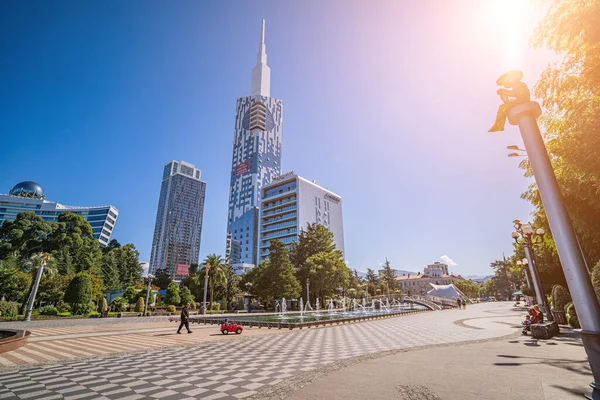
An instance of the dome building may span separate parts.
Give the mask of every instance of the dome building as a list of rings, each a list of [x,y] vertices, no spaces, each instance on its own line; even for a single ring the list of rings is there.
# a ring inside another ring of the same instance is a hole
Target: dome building
[[[98,240],[101,247],[105,247],[110,240],[118,215],[118,210],[112,205],[91,207],[71,206],[45,200],[45,193],[41,185],[32,181],[25,181],[17,184],[10,190],[9,194],[0,194],[0,225],[6,220],[13,221],[19,213],[27,211],[33,212],[44,220],[51,222],[56,222],[60,214],[65,212],[69,212],[80,215],[89,222],[93,229],[94,237]]]

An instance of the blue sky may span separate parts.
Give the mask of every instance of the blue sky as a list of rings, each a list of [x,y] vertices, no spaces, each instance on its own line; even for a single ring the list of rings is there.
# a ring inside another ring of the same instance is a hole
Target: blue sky
[[[49,200],[76,205],[114,205],[121,211],[113,237],[123,243],[132,242],[139,248],[143,260],[149,259],[163,165],[171,159],[186,160],[200,168],[207,185],[201,258],[212,252],[224,254],[229,179],[236,98],[249,94],[250,74],[258,48],[261,18],[267,18],[267,54],[272,73],[271,96],[283,99],[283,166],[343,196],[346,257],[352,269],[365,270],[388,258],[395,268],[417,271],[446,254],[458,264],[450,270],[465,275],[490,273],[489,262],[511,252],[511,220],[528,218],[531,207],[519,197],[529,183],[516,168],[518,161],[506,157],[506,145],[522,143],[515,126],[500,134],[488,134],[498,105],[495,80],[506,69],[517,67],[525,72],[525,80],[532,85],[552,56],[526,48],[537,9],[520,5],[516,9],[498,8],[499,0],[484,2],[474,0],[406,2],[388,1],[246,1],[212,2],[184,1],[110,2],[88,1],[25,2],[8,0],[0,4],[0,132],[3,148],[0,164],[0,193],[6,193],[20,180],[34,180],[43,186]]]

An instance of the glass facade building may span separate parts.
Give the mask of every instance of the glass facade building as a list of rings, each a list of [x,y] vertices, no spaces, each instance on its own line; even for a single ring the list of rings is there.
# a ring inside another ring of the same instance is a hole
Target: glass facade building
[[[206,187],[206,183],[200,179],[202,172],[193,165],[186,162],[173,160],[165,165],[163,173],[150,259],[150,272],[154,273],[159,269],[165,269],[172,277],[176,276],[178,265],[181,270],[183,265],[199,264],[199,258],[203,215]]]
[[[41,186],[35,182],[27,181],[15,185],[8,195],[4,194],[0,194],[0,223],[6,220],[14,220],[19,213],[27,211],[33,212],[44,220],[51,222],[57,222],[61,213],[69,212],[80,215],[89,222],[93,230],[94,236],[98,241],[101,247],[108,245],[118,217],[118,210],[114,207],[109,205],[105,206],[87,207],[65,205],[45,200],[45,194]]]
[[[264,38],[264,19],[256,66],[252,69],[251,95],[237,99],[235,129],[231,173],[226,246],[226,262],[236,265],[247,264],[257,265],[258,261],[259,213],[262,187],[268,184],[281,173],[282,121],[282,101],[270,97],[270,70],[267,64],[266,48]]]

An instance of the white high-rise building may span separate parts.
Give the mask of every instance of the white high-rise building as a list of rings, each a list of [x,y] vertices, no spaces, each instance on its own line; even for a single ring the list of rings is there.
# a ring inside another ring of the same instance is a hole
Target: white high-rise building
[[[312,182],[290,172],[275,179],[273,183],[263,187],[260,214],[260,231],[259,252],[261,261],[269,255],[269,249],[271,239],[277,239],[288,245],[297,240],[301,229],[306,229],[307,224],[317,223],[322,225],[331,231],[334,235],[334,241],[336,248],[344,253],[344,242],[342,204],[342,197]]]
[[[255,265],[259,261],[257,255],[259,228],[259,209],[261,198],[261,188],[281,174],[282,120],[282,100],[270,97],[270,69],[267,65],[265,38],[265,21],[263,20],[260,40],[256,64],[252,71],[250,96],[238,98],[237,102],[231,173],[226,247],[226,262],[236,265]]]

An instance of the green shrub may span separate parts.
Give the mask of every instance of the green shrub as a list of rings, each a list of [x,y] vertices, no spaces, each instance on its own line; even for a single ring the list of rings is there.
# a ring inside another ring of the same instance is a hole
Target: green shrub
[[[578,329],[580,328],[580,326],[578,318],[576,312],[575,307],[573,302],[569,302],[565,307],[565,310],[568,324],[573,328]]]
[[[145,305],[144,303],[144,299],[141,297],[139,297],[137,301],[135,306],[134,311],[140,313],[144,312]]]
[[[5,317],[16,317],[18,314],[18,305],[16,302],[6,301],[0,301],[0,316]]]
[[[58,310],[55,306],[51,305],[46,305],[39,308],[39,314],[42,315],[49,315],[54,316],[58,315],[59,311]]]
[[[98,302],[97,312],[101,314],[105,312],[106,311],[108,307],[106,297],[104,297]]]
[[[69,303],[71,307],[71,311],[73,315],[82,314],[88,314],[91,310],[90,304],[92,300],[92,281],[90,276],[85,272],[80,272],[75,275],[71,281],[65,293],[64,298],[65,302]]]
[[[175,306],[173,305],[168,305],[167,310],[168,312],[172,313],[176,313],[177,311]]]
[[[58,309],[59,313],[69,313],[71,309],[69,305],[62,300],[59,300],[56,305],[57,309]]]
[[[136,301],[138,296],[138,292],[134,286],[129,286],[126,290],[122,297],[127,300],[128,304],[134,304]]]
[[[125,299],[121,297],[116,297],[118,298],[113,299],[111,303],[112,311],[115,312],[124,312],[128,306],[128,301]]]
[[[181,304],[185,306],[185,305],[189,303],[190,305],[194,302],[195,298],[195,296],[193,295],[188,287],[184,286],[185,287],[181,288],[180,293]]]
[[[219,311],[220,309],[220,303],[214,302],[212,304],[211,310],[215,311]]]
[[[565,307],[571,300],[569,292],[562,286],[557,284],[553,286],[552,293],[552,309],[555,311],[564,311]]]

